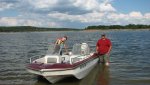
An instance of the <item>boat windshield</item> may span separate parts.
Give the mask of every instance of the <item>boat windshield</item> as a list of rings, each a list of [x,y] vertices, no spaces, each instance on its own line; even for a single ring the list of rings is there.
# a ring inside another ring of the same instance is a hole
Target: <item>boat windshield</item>
[[[77,55],[86,55],[90,54],[90,49],[88,45],[89,44],[83,43],[81,44],[75,44],[73,45],[72,54]],[[63,50],[64,52],[63,46],[52,44],[50,44],[48,48],[47,54],[50,55],[62,55]]]
[[[61,55],[61,51],[63,50],[62,47],[64,47],[60,45],[50,44],[48,47],[48,49],[47,54],[50,55]]]
[[[90,49],[88,45],[89,44],[83,43],[81,44],[75,44],[73,45],[72,54],[77,55],[86,55],[90,54]]]

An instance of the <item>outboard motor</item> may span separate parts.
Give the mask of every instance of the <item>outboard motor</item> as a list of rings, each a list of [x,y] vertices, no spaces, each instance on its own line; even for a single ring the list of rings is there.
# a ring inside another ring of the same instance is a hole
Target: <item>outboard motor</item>
[[[86,55],[90,53],[89,51],[90,51],[89,47],[87,43],[82,43],[81,46],[81,53],[82,55]]]

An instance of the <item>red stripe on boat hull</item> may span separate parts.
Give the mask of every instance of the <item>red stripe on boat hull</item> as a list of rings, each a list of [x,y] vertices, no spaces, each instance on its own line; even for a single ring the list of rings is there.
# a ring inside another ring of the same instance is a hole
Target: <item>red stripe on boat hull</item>
[[[72,64],[67,63],[63,63],[59,64],[61,63],[53,64],[46,64],[40,63],[42,64],[36,63],[32,63],[27,65],[27,68],[30,69],[35,70],[48,69],[58,69],[62,70],[69,69],[73,69],[81,65],[85,62],[87,62],[94,59],[98,57],[98,56],[96,53],[94,54],[90,57],[82,61]]]

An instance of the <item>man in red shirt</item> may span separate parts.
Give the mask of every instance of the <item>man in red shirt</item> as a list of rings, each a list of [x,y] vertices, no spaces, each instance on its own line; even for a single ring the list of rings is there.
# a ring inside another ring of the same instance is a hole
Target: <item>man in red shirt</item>
[[[102,63],[106,63],[104,64],[108,66],[109,64],[109,56],[112,46],[111,42],[108,38],[107,39],[105,34],[102,34],[101,37],[101,39],[99,39],[96,46],[96,50],[97,52],[100,56],[100,60]]]

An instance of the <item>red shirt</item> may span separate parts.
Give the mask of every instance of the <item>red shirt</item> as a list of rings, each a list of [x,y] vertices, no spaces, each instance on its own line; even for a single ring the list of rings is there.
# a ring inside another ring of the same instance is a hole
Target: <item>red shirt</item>
[[[109,50],[111,45],[112,45],[110,40],[106,38],[104,39],[99,39],[96,46],[98,47],[98,50],[99,54],[106,54]]]

